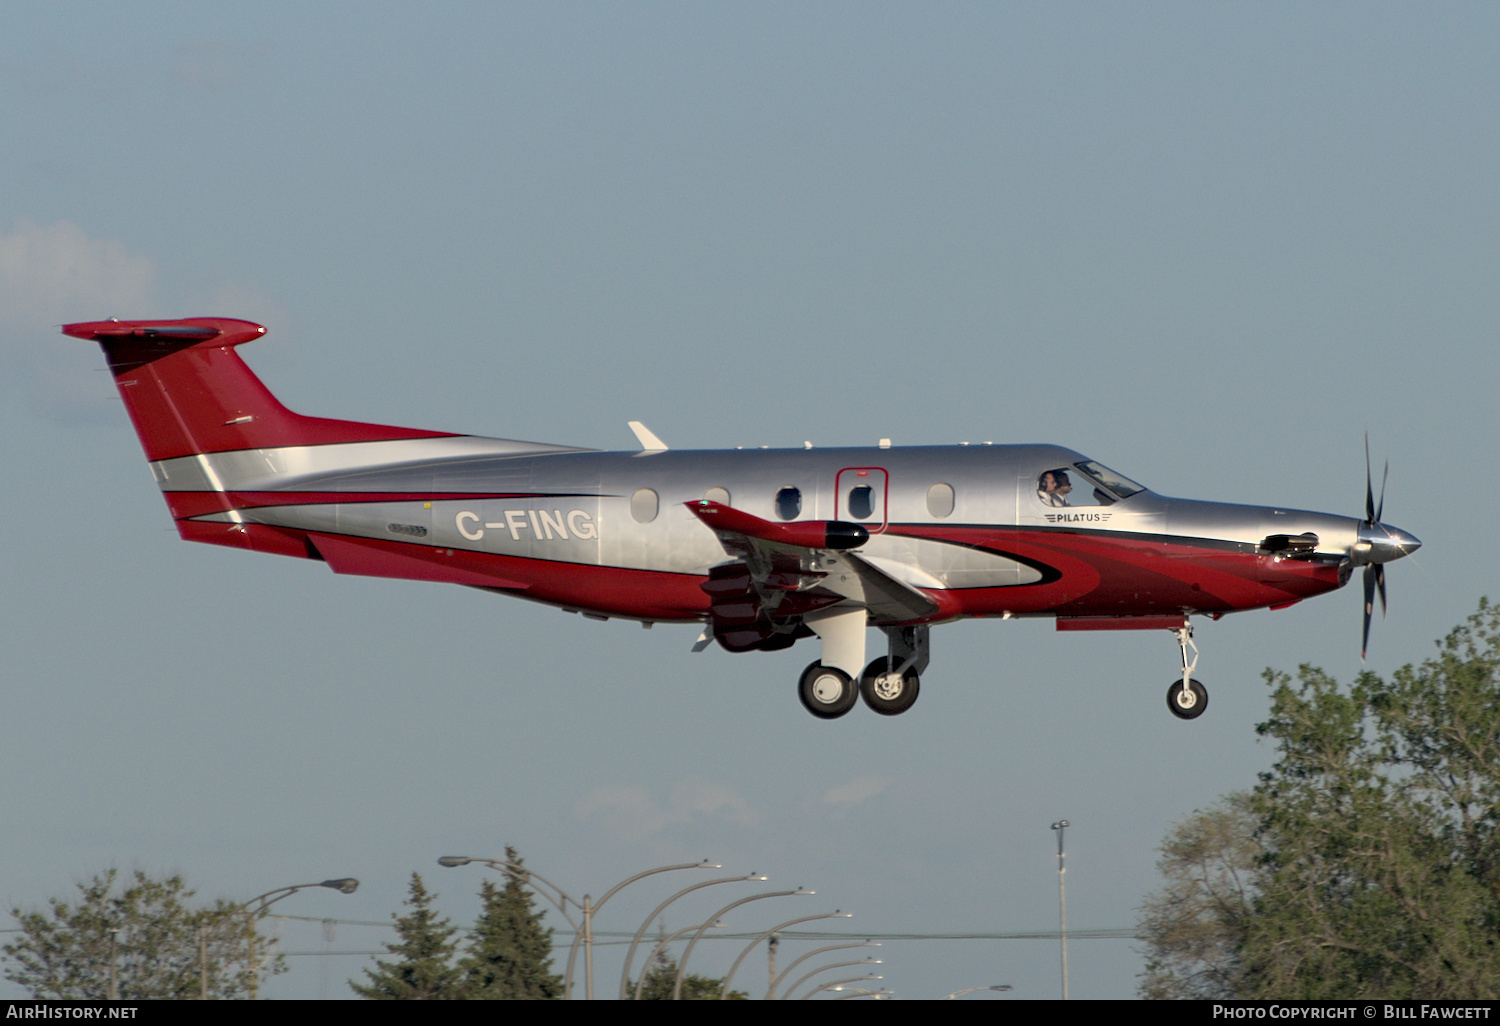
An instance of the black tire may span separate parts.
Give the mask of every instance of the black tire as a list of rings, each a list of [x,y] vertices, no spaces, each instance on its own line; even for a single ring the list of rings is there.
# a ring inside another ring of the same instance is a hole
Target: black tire
[[[816,717],[824,719],[834,719],[844,715],[852,708],[858,699],[859,691],[848,674],[834,667],[825,667],[818,661],[808,666],[802,675],[798,687],[799,697],[805,708]]]
[[[875,712],[887,716],[899,715],[910,709],[918,698],[920,686],[918,675],[910,670],[903,674],[899,681],[881,680],[889,673],[889,658],[881,657],[871,662],[862,673],[859,688],[861,696],[868,707]]]
[[[1203,714],[1208,705],[1208,694],[1202,683],[1192,679],[1186,692],[1180,679],[1172,684],[1167,694],[1167,703],[1170,711],[1180,719],[1189,720],[1194,719]]]

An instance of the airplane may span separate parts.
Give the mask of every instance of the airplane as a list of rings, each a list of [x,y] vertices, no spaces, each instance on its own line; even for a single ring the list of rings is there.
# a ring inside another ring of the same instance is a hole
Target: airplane
[[[1175,636],[1183,664],[1166,697],[1169,710],[1180,719],[1196,719],[1207,707],[1190,617],[1287,606],[1346,585],[1355,567],[1363,567],[1365,649],[1376,591],[1385,607],[1384,565],[1417,550],[1417,538],[1382,521],[1385,481],[1376,506],[1368,465],[1365,518],[1164,497],[1076,451],[1041,444],[850,448],[675,450],[632,421],[641,451],[617,452],[302,416],[283,407],[235,351],[267,331],[259,324],[224,317],[140,321],[105,320],[64,325],[64,334],[99,342],[177,529],[185,540],[325,562],[335,573],[452,583],[537,601],[591,618],[702,625],[695,651],[715,642],[728,652],[778,651],[815,636],[821,654],[798,678],[799,700],[817,718],[837,719],[859,702],[888,717],[911,709],[930,659],[930,627],[967,617],[1052,617],[1059,631],[1165,629]],[[885,634],[887,653],[865,664],[867,626]]]

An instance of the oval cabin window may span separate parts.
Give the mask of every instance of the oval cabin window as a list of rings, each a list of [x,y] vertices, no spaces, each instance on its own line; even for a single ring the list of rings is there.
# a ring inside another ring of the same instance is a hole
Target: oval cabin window
[[[775,507],[777,515],[781,520],[788,521],[795,519],[801,512],[801,496],[800,489],[793,487],[787,487],[779,490],[776,495],[775,502]]]
[[[936,518],[946,518],[953,512],[955,505],[955,495],[953,487],[945,483],[938,483],[931,486],[927,493],[927,507],[930,514]]]
[[[709,488],[704,494],[703,498],[708,501],[716,502],[722,505],[728,506],[732,506],[730,493],[727,489],[720,487]]]
[[[659,498],[657,493],[649,488],[641,488],[634,493],[631,499],[631,515],[639,523],[650,523],[657,517],[659,509]]]
[[[851,489],[848,498],[848,514],[857,520],[866,520],[872,515],[874,507],[873,500],[873,488],[867,485],[863,485]]]

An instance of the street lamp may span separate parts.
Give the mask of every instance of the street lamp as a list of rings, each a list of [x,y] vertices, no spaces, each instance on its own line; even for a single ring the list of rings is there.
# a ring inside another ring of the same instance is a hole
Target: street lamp
[[[861,942],[831,945],[816,949],[803,955],[791,963],[771,981],[765,1000],[774,1000],[777,987],[796,967],[805,961],[820,954],[836,950],[843,950],[868,946],[881,946],[879,942],[867,941]]]
[[[797,988],[814,976],[831,969],[840,968],[845,968],[858,965],[875,965],[882,964],[882,960],[871,958],[827,964],[805,974],[787,988],[783,1000],[789,1000],[791,995]],[[825,985],[813,989],[808,995],[804,995],[804,1000],[812,994],[830,985]],[[869,976],[864,979],[878,979],[883,977]],[[835,983],[846,983],[852,981],[844,980]]]
[[[765,881],[767,877],[753,873],[743,877],[723,878],[699,883],[680,890],[663,901],[647,916],[633,938],[626,957],[621,979],[620,1000],[627,1000],[629,996],[629,976],[634,954],[641,939],[653,920],[669,905],[681,897],[694,891],[708,887],[730,882]]]
[[[1069,824],[1065,819],[1052,824],[1051,829],[1057,832],[1060,911],[1061,960],[1062,980],[1062,1000],[1068,1000],[1068,971],[1066,933],[1065,874],[1065,857],[1064,840],[1065,830]]]
[[[317,887],[332,889],[346,895],[354,893],[359,885],[359,881],[351,877],[333,879],[278,888],[253,898],[231,910],[230,915],[245,913],[247,944],[251,957],[251,1000],[256,1000],[258,993],[258,963],[253,946],[254,920],[263,915],[270,905],[302,889]],[[207,1000],[207,973],[206,926],[200,929],[200,998]]]
[[[991,986],[985,986],[965,988],[946,995],[942,1000],[953,1000],[970,993],[986,991],[1007,992],[1014,990],[1011,985],[993,985]]]
[[[633,996],[633,1000],[641,1000],[650,966],[661,952],[665,950],[671,942],[683,934],[690,932],[722,927],[724,923],[718,919],[714,919],[702,924],[689,925],[661,938],[652,950],[645,961],[645,966],[636,984]]]
[[[849,984],[874,980],[882,980],[883,976],[872,974],[859,977],[854,977],[842,980],[831,981],[813,989],[800,1000],[807,1000],[820,991],[825,990],[837,990],[842,989]]]
[[[752,901],[782,896],[811,895],[816,892],[799,888],[793,890],[753,895],[731,903],[712,915],[711,920],[716,920],[735,908]],[[688,959],[693,948],[706,930],[709,924],[705,924],[688,944],[679,963],[679,967],[674,985],[673,1000],[680,1000],[682,984]]]
[[[735,961],[726,975],[721,988],[720,1000],[726,1000],[732,977],[742,961],[761,941],[793,925],[828,918],[851,918],[853,914],[845,913],[837,910],[833,913],[816,915],[797,918],[770,928],[750,942]]]
[[[629,884],[650,875],[682,869],[707,868],[723,868],[706,860],[698,863],[664,866],[640,872],[618,883],[596,903],[586,893],[581,904],[554,884],[519,863],[475,857],[445,856],[437,860],[440,865],[449,868],[478,863],[503,872],[532,889],[555,905],[574,928],[575,936],[570,950],[565,977],[565,998],[571,998],[572,976],[578,944],[582,941],[585,951],[586,1000],[593,1000],[593,954],[592,917],[614,894]],[[569,916],[565,906],[570,903],[583,915],[582,928]],[[555,897],[535,886],[533,878],[556,892]]]

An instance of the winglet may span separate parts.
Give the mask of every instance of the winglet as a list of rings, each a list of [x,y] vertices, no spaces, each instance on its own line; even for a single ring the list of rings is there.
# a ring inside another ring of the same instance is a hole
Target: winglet
[[[770,522],[712,500],[692,500],[684,504],[705,524],[716,531],[725,531],[769,542],[810,549],[853,549],[865,544],[869,537],[868,530],[861,525],[838,521],[809,521],[786,523]]]

